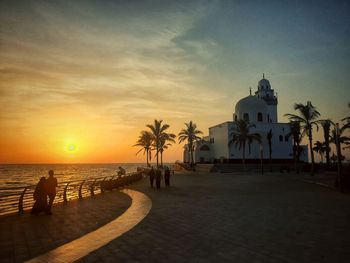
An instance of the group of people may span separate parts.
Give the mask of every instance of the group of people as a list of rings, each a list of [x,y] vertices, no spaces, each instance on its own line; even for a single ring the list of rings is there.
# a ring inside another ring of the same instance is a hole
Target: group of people
[[[48,172],[49,176],[48,178],[42,177],[41,177],[39,182],[37,185],[33,194],[33,199],[34,197],[35,202],[32,208],[31,213],[33,215],[40,214],[38,213],[44,212],[48,215],[51,215],[51,208],[56,195],[56,188],[58,184],[57,180],[58,179],[54,177],[54,172],[55,171],[51,170]]]
[[[153,189],[154,185],[154,180],[156,184],[156,188],[159,189],[161,186],[162,175],[162,171],[161,169],[154,169],[153,166],[149,172],[150,185]],[[165,185],[166,187],[170,187],[170,169],[167,167],[166,166],[163,170],[164,170],[164,177]]]

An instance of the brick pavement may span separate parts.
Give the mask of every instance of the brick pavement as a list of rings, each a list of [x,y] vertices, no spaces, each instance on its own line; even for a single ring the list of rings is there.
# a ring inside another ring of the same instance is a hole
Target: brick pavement
[[[80,262],[350,262],[350,224],[350,196],[322,187],[288,179],[278,174],[272,175],[205,174],[192,173],[183,175],[175,175],[172,179],[174,186],[169,189],[163,188],[159,190],[149,188],[145,179],[132,187],[147,194],[153,201],[152,210],[142,222],[129,232],[96,251],[81,259]]]
[[[71,201],[66,204],[61,204],[57,205],[52,208],[53,215],[47,216],[43,214],[35,216],[31,216],[28,212],[21,215],[4,216],[0,218],[0,258],[2,263],[9,262],[21,262],[37,256],[52,249],[62,245],[96,229],[104,225],[122,214],[131,205],[131,200],[127,195],[117,191],[113,191],[80,200]]]
[[[146,218],[133,229],[78,261],[83,262],[250,262],[350,262],[350,224],[350,196],[323,187],[289,179],[280,174],[268,175],[210,174],[191,173],[187,174],[177,174],[172,177],[173,186],[168,189],[163,188],[159,190],[149,188],[145,178],[131,187],[145,193],[153,200],[152,210]],[[1,233],[6,232],[5,236],[14,233],[12,240],[17,248],[12,253],[16,254],[15,260],[23,259],[27,252],[24,244],[29,242],[18,239],[19,233],[28,232],[29,236],[38,237],[35,243],[43,244],[47,242],[55,247],[54,240],[64,242],[64,235],[50,227],[50,237],[38,230],[33,233],[18,222],[11,222],[16,226],[9,229],[5,228],[11,223],[0,220]],[[66,217],[56,218],[58,206],[54,209],[55,215],[49,219],[44,216],[40,217],[41,220],[56,220],[57,225],[68,225],[66,232],[84,232],[84,224],[77,224],[78,220],[72,222]],[[125,209],[129,204],[126,196],[115,192],[101,197],[102,201],[112,197],[115,209],[104,209],[106,215]],[[94,217],[107,222],[117,214],[107,216],[99,214],[97,209],[96,213],[86,213],[81,219],[91,223]],[[25,215],[23,220],[26,225],[42,225],[34,219]],[[40,249],[36,250],[35,244],[29,244],[31,255],[38,254]],[[1,252],[6,244],[6,239],[1,238]],[[88,204],[89,209],[98,205]],[[70,208],[65,211],[69,215]],[[106,202],[101,201],[100,207]]]

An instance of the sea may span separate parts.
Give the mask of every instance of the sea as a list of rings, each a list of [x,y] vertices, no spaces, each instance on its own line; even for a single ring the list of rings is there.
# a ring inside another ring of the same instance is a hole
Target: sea
[[[146,163],[111,163],[107,164],[0,164],[0,189],[27,186],[35,184],[39,181],[40,177],[44,176],[47,177],[49,170],[54,170],[55,176],[59,182],[64,182],[74,180],[78,180],[112,176],[117,174],[118,167],[121,166],[126,170],[126,173],[131,173],[136,171],[138,167],[146,167]]]

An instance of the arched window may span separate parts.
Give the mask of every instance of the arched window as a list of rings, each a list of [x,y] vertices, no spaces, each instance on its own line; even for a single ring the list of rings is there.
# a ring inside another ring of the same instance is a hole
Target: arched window
[[[268,113],[267,118],[269,123],[270,121],[270,117]]]
[[[248,113],[244,113],[243,116],[243,118],[244,120],[249,122],[249,114]]]
[[[263,120],[263,115],[260,111],[257,115],[257,120],[258,122],[262,122]]]
[[[210,151],[210,148],[206,145],[202,145],[199,150],[202,151]]]
[[[234,120],[237,121],[238,120],[237,115],[235,115]]]
[[[286,134],[285,138],[285,142],[288,142],[288,136]]]
[[[282,142],[283,142],[283,136],[281,134],[279,137],[279,141]]]

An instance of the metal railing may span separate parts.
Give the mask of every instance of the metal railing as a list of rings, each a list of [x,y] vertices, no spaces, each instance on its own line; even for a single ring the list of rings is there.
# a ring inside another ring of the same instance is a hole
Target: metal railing
[[[71,200],[81,199],[88,196],[93,196],[97,193],[103,193],[104,191],[126,186],[142,178],[142,173],[130,173],[122,177],[111,176],[94,178],[83,180],[73,180],[61,182],[58,183],[57,192],[54,204],[67,202]],[[0,188],[0,215],[10,214],[18,212],[18,213],[22,213],[26,210],[30,210],[34,203],[33,195],[36,185],[28,185],[26,186],[16,187]]]

